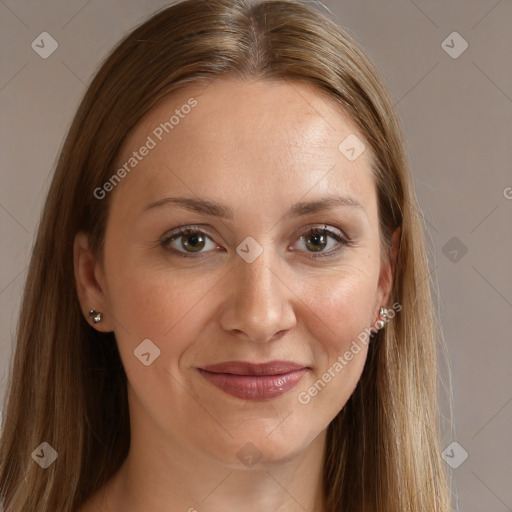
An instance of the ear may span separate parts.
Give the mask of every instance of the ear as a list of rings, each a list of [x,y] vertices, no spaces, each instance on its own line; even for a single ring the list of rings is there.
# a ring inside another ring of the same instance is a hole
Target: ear
[[[88,323],[100,332],[111,332],[113,329],[112,319],[108,313],[108,299],[105,292],[106,288],[103,270],[101,266],[92,253],[90,247],[88,237],[85,233],[81,232],[76,234],[74,242],[74,270],[77,292],[82,311]],[[92,318],[88,313],[92,308],[102,315],[102,321],[93,325]]]
[[[399,248],[401,228],[397,227],[392,235],[390,249],[384,264],[382,265],[379,278],[377,298],[376,308],[377,307],[376,317],[379,318],[380,306],[384,307],[388,304],[391,293],[395,271],[397,257]]]

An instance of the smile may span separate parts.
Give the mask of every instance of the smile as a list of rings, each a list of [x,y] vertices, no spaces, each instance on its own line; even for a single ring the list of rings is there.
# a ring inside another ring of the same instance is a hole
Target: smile
[[[259,364],[244,362],[230,362],[207,366],[203,368],[198,368],[199,373],[208,381],[226,393],[239,398],[249,400],[264,400],[279,397],[298,384],[309,369],[305,366],[290,362],[282,361],[273,361],[268,363]]]

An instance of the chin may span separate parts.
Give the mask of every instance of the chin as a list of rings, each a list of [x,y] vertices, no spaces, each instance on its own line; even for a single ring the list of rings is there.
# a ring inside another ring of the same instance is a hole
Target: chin
[[[266,436],[264,431],[248,434],[239,434],[229,439],[229,445],[219,446],[212,455],[216,459],[232,469],[256,469],[265,466],[271,467],[284,464],[298,457],[307,447],[309,443],[305,433],[294,433],[287,432],[286,439],[279,437],[276,439],[271,439],[273,434]],[[211,453],[211,444],[208,449]]]

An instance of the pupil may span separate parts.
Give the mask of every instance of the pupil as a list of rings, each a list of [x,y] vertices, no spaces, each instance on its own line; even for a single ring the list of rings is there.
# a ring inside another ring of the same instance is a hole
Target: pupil
[[[199,251],[203,248],[205,244],[204,239],[200,234],[184,234],[182,240],[182,245],[184,249],[189,249],[193,252]],[[197,243],[200,246],[196,246]]]
[[[313,243],[314,244],[308,244],[314,251],[318,251],[324,248],[326,244],[325,237],[323,234],[313,234],[308,237]],[[317,244],[321,244],[321,246],[315,245]]]

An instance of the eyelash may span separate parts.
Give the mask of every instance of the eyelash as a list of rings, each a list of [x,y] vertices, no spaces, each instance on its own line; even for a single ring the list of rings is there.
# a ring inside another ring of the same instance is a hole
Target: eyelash
[[[196,254],[179,251],[173,248],[169,247],[169,244],[184,234],[200,234],[205,235],[213,242],[213,238],[204,229],[199,226],[190,225],[181,227],[173,231],[167,236],[160,241],[159,245],[165,249],[180,257],[189,258],[198,258],[203,257],[204,252],[197,252]],[[324,224],[324,228],[313,227],[308,230],[297,239],[300,240],[309,236],[320,234],[326,235],[333,238],[343,246],[352,246],[352,241],[340,233],[329,229]],[[313,252],[309,252],[312,259],[327,258],[335,256],[342,250],[339,248],[316,254]]]

